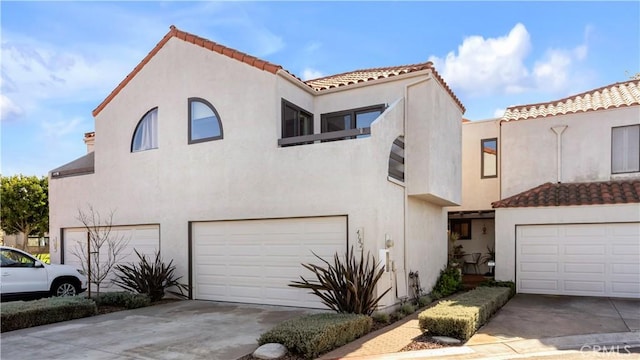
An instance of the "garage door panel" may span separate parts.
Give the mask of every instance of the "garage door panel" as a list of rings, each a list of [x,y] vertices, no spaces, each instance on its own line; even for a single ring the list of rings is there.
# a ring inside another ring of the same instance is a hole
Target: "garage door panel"
[[[614,255],[631,256],[636,256],[637,260],[639,255],[640,257],[640,246],[637,245],[638,239],[636,239],[635,238],[636,244],[631,243],[629,244],[613,244],[612,247],[612,252]]]
[[[568,295],[612,296],[640,298],[640,240],[640,223],[608,223],[606,224],[575,224],[518,226],[516,242],[516,279],[518,292],[529,293]]]
[[[291,281],[299,280],[300,275],[312,276],[311,272],[302,267],[301,263],[321,263],[311,251],[324,258],[330,260],[336,252],[343,253],[346,248],[346,216],[333,217],[259,220],[203,222],[192,223],[194,282],[195,299],[325,308],[315,296],[308,294],[306,290],[289,287]]]
[[[564,283],[564,290],[568,292],[579,292],[587,294],[597,294],[604,295],[605,291],[605,281],[583,281],[565,280]]]
[[[566,244],[564,247],[564,255],[597,255],[601,256],[606,254],[606,245],[586,245],[583,238],[582,244]]]
[[[585,274],[603,274],[606,269],[606,265],[603,263],[586,263],[588,264],[580,263],[564,263],[563,266],[564,273],[569,275],[572,274],[582,275]]]
[[[115,226],[111,228],[110,238],[121,242],[124,246],[121,252],[118,254],[119,264],[123,264],[138,263],[139,259],[134,250],[145,256],[152,261],[155,259],[155,254],[160,245],[159,241],[160,237],[159,229],[159,225],[138,225],[134,226]],[[86,249],[87,237],[87,231],[83,228],[68,228],[63,229],[64,239],[64,263],[81,267],[81,261],[77,254]],[[111,283],[111,279],[115,278],[113,272],[101,283],[101,291],[121,291],[121,288]],[[104,244],[100,250],[99,259],[104,262],[108,259],[108,245]]]
[[[535,256],[536,255],[557,255],[559,250],[558,246],[550,244],[526,244],[522,246],[522,254],[527,255]]]
[[[611,268],[611,273],[614,275],[623,275],[636,276],[640,276],[640,266],[636,263],[630,263],[626,264],[613,264]]]
[[[535,293],[540,291],[544,292],[549,291],[558,291],[558,281],[551,279],[546,280],[542,279],[521,279],[520,282],[521,289],[526,290],[526,292],[531,292]]]

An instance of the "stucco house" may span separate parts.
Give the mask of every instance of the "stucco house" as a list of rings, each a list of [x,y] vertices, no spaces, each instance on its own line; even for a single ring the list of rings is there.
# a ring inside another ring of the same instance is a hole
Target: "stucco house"
[[[93,112],[96,132],[84,135],[89,153],[50,172],[50,230],[52,262],[77,262],[71,254],[73,247],[87,237],[75,216],[88,204],[104,213],[115,210],[114,230],[129,239],[129,246],[150,253],[159,248],[164,259],[173,259],[178,271],[192,287],[190,297],[196,299],[312,307],[321,307],[316,297],[286,285],[308,273],[299,263],[315,261],[312,251],[326,259],[351,247],[376,255],[387,271],[377,288],[380,293],[392,286],[381,306],[390,306],[409,294],[408,272],[419,271],[423,288],[430,289],[447,261],[447,207],[461,202],[461,121],[464,107],[430,63],[360,70],[304,81],[278,66],[173,27],[167,34]]]
[[[517,292],[526,293],[623,297],[640,298],[640,80],[633,80],[614,84],[551,102],[508,107],[502,118],[463,124],[463,200],[461,206],[449,208],[449,217],[452,224],[471,218],[471,240],[460,243],[472,250],[495,245],[495,279],[516,281]]]

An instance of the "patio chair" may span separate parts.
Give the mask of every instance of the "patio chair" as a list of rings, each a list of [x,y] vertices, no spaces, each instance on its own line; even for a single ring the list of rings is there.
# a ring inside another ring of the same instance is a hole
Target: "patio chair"
[[[481,253],[473,253],[469,255],[471,258],[467,257],[465,258],[463,270],[466,270],[467,266],[472,266],[474,269],[474,273],[477,274],[479,273],[479,269],[478,265],[480,261],[481,255]]]

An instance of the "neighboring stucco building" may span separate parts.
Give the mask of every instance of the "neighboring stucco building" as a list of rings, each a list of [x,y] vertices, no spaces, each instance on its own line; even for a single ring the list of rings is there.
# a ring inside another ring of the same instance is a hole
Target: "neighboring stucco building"
[[[463,246],[468,261],[473,252],[488,253],[487,246],[495,249],[495,279],[516,281],[518,293],[628,297],[640,298],[640,81],[633,80],[607,86],[558,100],[544,103],[509,107],[502,118],[480,121],[464,122],[462,128],[462,204],[448,208],[450,230],[464,235],[457,243]],[[480,273],[488,271],[486,264],[481,264]],[[468,273],[474,268],[466,267]]]
[[[360,70],[303,82],[279,66],[171,27],[165,37],[94,111],[95,134],[85,136],[89,154],[50,172],[50,224],[51,242],[51,262],[74,262],[72,248],[87,237],[75,216],[88,204],[104,214],[115,209],[115,231],[129,239],[129,245],[151,254],[157,247],[165,259],[173,259],[178,271],[192,287],[191,297],[195,299],[315,307],[322,305],[305,291],[286,286],[301,275],[312,276],[299,263],[315,261],[312,251],[326,258],[352,247],[369,252],[388,266],[377,291],[394,288],[381,302],[387,307],[410,294],[407,288],[409,271],[419,271],[423,288],[430,289],[446,262],[447,207],[461,203],[461,118],[465,109],[430,63]]]
[[[563,99],[546,103],[508,107],[500,124],[500,200],[494,203],[495,212],[496,278],[500,280],[515,280],[518,292],[531,293],[625,297],[640,298],[640,80],[613,84]]]

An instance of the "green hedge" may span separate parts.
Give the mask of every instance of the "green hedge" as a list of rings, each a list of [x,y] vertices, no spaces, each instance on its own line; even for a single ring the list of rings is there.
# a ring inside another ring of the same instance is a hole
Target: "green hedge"
[[[504,287],[478,287],[475,289],[455,296],[448,300],[441,301],[435,306],[426,310],[419,314],[419,326],[424,331],[428,331],[430,335],[437,335],[453,337],[465,341],[469,339],[481,325],[482,325],[500,308],[510,299],[510,288]]]
[[[97,314],[97,308],[95,302],[89,299],[82,297],[55,297],[29,301],[19,301],[3,303],[0,312],[0,331],[3,332],[64,321],[91,316]]]
[[[369,316],[352,314],[323,313],[303,316],[285,321],[260,336],[257,342],[261,345],[268,343],[281,343],[290,351],[301,355],[307,358],[314,358],[323,353],[334,349],[350,342],[369,332],[372,326],[372,320]]]
[[[98,306],[115,306],[124,307],[128,309],[132,309],[149,306],[151,304],[150,299],[146,294],[140,294],[128,292],[108,292],[99,294],[98,296],[91,296]]]

